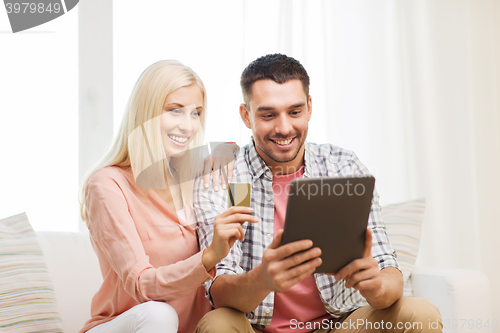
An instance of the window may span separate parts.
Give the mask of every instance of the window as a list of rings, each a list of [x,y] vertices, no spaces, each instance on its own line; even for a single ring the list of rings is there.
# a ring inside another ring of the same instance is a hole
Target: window
[[[76,8],[66,14],[50,22],[23,32],[12,34],[6,12],[0,9],[0,44],[2,49],[0,67],[0,219],[26,211],[34,230],[76,231],[78,227],[78,202],[77,198],[78,186],[78,9]]]
[[[121,0],[113,2],[113,19],[114,131],[116,133],[121,122],[127,101],[134,85],[143,70],[156,61],[167,59],[176,59],[190,67],[200,76],[207,90],[208,104],[206,137],[208,141],[236,141],[241,140],[240,144],[247,144],[250,134],[240,119],[238,109],[241,102],[241,94],[239,86],[239,76],[243,68],[243,1],[219,1],[215,3],[208,1],[152,1],[148,0],[139,2]]]

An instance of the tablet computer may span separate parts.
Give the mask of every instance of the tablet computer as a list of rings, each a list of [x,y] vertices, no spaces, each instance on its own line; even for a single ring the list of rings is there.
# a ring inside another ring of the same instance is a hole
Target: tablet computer
[[[366,177],[330,178],[296,178],[290,184],[282,244],[288,243],[304,239],[309,239],[313,241],[313,247],[319,247],[322,251],[322,265],[316,268],[315,273],[335,273],[355,259],[361,258],[363,253],[366,232],[373,194],[375,180],[373,176]]]

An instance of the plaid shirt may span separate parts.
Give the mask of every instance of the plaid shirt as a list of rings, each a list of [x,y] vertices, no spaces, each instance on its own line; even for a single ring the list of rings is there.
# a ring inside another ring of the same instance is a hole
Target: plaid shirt
[[[233,182],[252,183],[251,204],[259,223],[246,223],[242,226],[246,236],[243,242],[236,240],[227,257],[217,264],[217,273],[214,279],[205,283],[206,295],[213,305],[210,293],[211,284],[219,276],[225,274],[244,274],[260,264],[265,250],[272,242],[274,217],[273,174],[258,154],[251,139],[250,144],[241,148],[234,165]],[[305,142],[305,169],[303,177],[307,178],[320,177],[336,177],[369,175],[369,171],[359,160],[353,152],[328,144],[321,145]],[[206,248],[212,243],[214,218],[227,209],[227,191],[214,192],[212,186],[208,189],[203,188],[203,179],[199,178],[196,182],[194,192],[194,208],[198,224],[197,228],[201,250]],[[333,276],[322,274],[314,274],[323,304],[327,312],[334,317],[340,317],[366,304],[366,300],[353,288],[346,289],[344,280],[336,282]],[[390,266],[399,268],[395,254],[387,236],[381,213],[378,194],[374,191],[368,226],[373,232],[372,256],[378,261],[380,270]],[[274,292],[271,292],[254,311],[246,314],[251,323],[259,329],[271,324],[274,302]]]

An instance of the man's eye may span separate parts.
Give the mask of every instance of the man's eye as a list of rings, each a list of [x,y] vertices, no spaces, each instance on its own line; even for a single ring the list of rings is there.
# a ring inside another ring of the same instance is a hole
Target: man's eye
[[[266,119],[270,119],[274,116],[272,114],[268,114],[267,115],[263,115],[261,116]]]
[[[301,112],[301,110],[294,110],[296,111],[291,111],[290,114],[295,116],[300,114]]]

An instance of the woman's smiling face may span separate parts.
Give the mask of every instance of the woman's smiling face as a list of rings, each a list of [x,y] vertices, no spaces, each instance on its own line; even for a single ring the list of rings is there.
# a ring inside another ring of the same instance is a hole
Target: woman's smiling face
[[[198,86],[194,85],[182,87],[169,94],[165,100],[161,117],[160,127],[164,149],[167,157],[178,156],[183,155],[187,148],[198,132],[200,128],[200,116],[203,111],[203,95]]]

